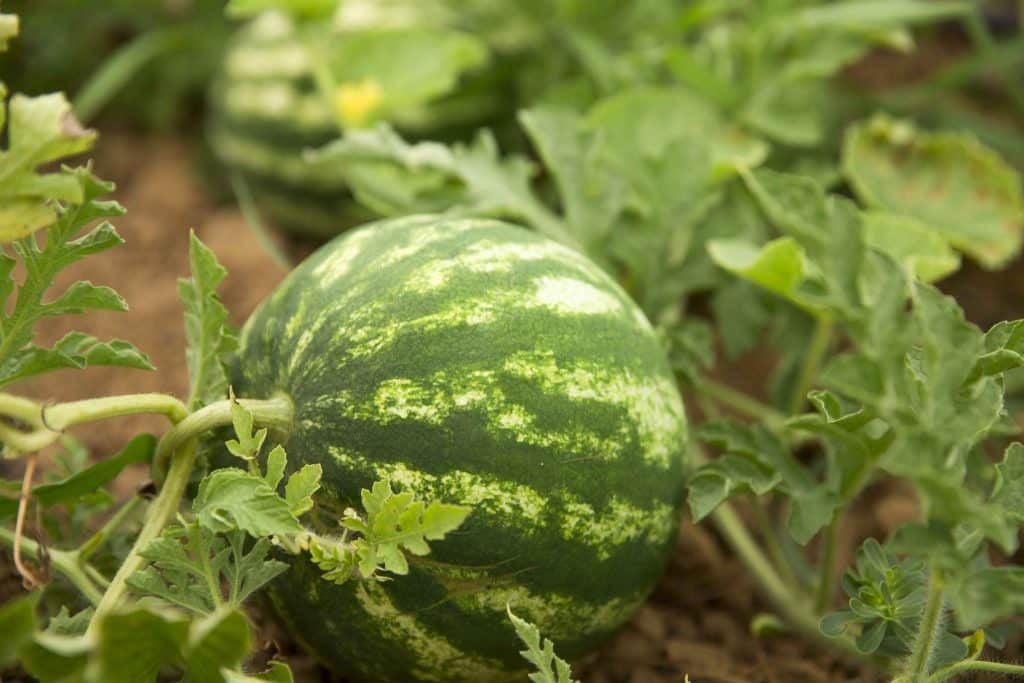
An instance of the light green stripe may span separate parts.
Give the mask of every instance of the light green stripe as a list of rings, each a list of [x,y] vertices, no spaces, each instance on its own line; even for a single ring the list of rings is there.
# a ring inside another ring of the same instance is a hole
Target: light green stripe
[[[556,520],[558,533],[567,541],[589,546],[601,561],[610,558],[618,545],[643,537],[652,545],[661,546],[669,536],[676,523],[676,513],[670,505],[655,501],[650,508],[639,508],[612,494],[603,507],[596,508],[580,500],[570,492],[561,493],[555,503],[536,490],[522,484],[455,469],[436,475],[409,468],[405,464],[376,462],[337,446],[328,446],[328,453],[341,467],[366,473],[378,479],[386,479],[412,491],[423,498],[470,505],[474,512],[492,518],[497,525],[514,528],[526,538],[547,529],[552,520]],[[548,510],[551,505],[559,505],[559,510]]]
[[[307,131],[336,130],[337,124],[329,105],[318,91],[303,91],[298,89],[293,81],[267,81],[255,82],[235,81],[225,84],[220,94],[225,115],[233,120],[260,120],[276,124],[287,130]]]
[[[469,586],[484,585],[488,587],[477,590],[460,590],[460,581],[446,581],[443,575],[437,578],[448,586],[452,601],[466,612],[481,614],[504,613],[507,604],[520,616],[537,625],[544,635],[556,641],[577,639],[582,631],[610,632],[622,625],[645,600],[646,594],[642,592],[597,603],[586,602],[576,597],[555,593],[535,594],[523,585],[494,585],[494,572],[487,570],[466,582]],[[437,574],[450,573],[443,569]]]
[[[424,626],[414,615],[404,611],[395,606],[386,590],[374,582],[363,582],[356,588],[354,594],[358,603],[366,615],[367,623],[361,626],[395,643],[404,651],[416,658],[417,662],[412,672],[423,680],[436,681],[463,680],[500,680],[516,681],[521,679],[522,674],[509,674],[499,661],[471,654],[456,647],[446,638]]]

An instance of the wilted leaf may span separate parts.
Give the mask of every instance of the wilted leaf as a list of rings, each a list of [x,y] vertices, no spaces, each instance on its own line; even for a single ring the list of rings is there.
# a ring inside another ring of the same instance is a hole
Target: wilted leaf
[[[1019,252],[1024,234],[1024,217],[1019,174],[993,151],[968,134],[956,133],[928,133],[918,130],[910,123],[879,115],[848,129],[843,150],[844,172],[860,199],[871,207],[910,216],[939,232],[948,242],[987,268],[1000,268]]]

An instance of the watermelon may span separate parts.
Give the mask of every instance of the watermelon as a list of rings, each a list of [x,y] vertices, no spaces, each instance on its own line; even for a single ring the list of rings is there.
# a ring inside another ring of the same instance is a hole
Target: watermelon
[[[556,641],[563,655],[575,658],[597,647],[625,622],[651,591],[674,545],[683,495],[686,429],[683,405],[657,335],[643,314],[611,278],[583,255],[524,229],[494,220],[416,216],[373,223],[335,238],[296,269],[249,319],[242,333],[233,382],[237,394],[257,398],[285,392],[295,404],[294,426],[284,442],[293,468],[316,462],[324,468],[323,486],[313,522],[320,533],[337,534],[340,510],[360,506],[359,492],[381,478],[426,500],[472,506],[471,515],[458,531],[432,544],[432,555],[412,559],[410,574],[388,582],[330,583],[304,555],[269,590],[272,606],[290,633],[326,664],[355,681],[463,681],[522,680],[524,667],[506,605]]]
[[[391,105],[385,117],[410,139],[468,139],[478,126],[489,122],[509,104],[503,93],[503,69],[481,69],[487,59],[486,47],[472,36],[449,29],[431,26],[367,29],[333,34],[324,22],[297,23],[283,13],[265,12],[241,28],[228,47],[220,72],[210,88],[207,139],[215,157],[226,167],[240,172],[252,189],[261,213],[286,231],[311,237],[328,238],[373,216],[355,202],[348,190],[343,168],[307,163],[303,152],[320,147],[340,136],[337,104],[322,91],[315,78],[311,44],[326,44],[325,66],[339,86],[357,92],[365,88]],[[379,95],[376,83],[379,78],[389,90]]]

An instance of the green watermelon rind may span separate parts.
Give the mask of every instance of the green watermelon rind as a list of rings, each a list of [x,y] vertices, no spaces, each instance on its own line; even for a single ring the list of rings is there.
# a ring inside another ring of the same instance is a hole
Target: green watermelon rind
[[[496,221],[417,216],[372,224],[335,239],[299,267],[254,314],[243,330],[234,386],[239,395],[261,397],[283,391],[295,402],[295,426],[286,444],[293,468],[314,461],[325,467],[316,523],[324,533],[334,531],[338,511],[359,504],[359,490],[384,477],[426,499],[471,505],[474,510],[461,530],[434,544],[432,555],[414,561],[410,575],[385,583],[331,585],[307,559],[299,559],[271,589],[271,599],[288,630],[327,664],[358,681],[463,681],[516,680],[525,666],[505,614],[506,603],[556,641],[564,656],[575,657],[595,648],[627,620],[653,587],[673,546],[683,497],[686,427],[681,399],[657,336],[638,308],[606,274],[580,254],[523,229]]]

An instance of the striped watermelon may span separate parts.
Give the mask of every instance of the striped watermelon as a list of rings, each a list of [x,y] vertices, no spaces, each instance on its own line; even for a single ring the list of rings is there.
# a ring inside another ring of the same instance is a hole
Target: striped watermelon
[[[506,603],[556,641],[561,653],[573,658],[595,648],[627,620],[652,589],[674,544],[683,492],[686,426],[681,399],[656,335],[639,309],[603,271],[578,253],[521,228],[491,220],[416,216],[371,224],[335,239],[297,268],[249,320],[243,331],[234,385],[240,396],[263,397],[283,390],[293,399],[297,416],[286,445],[293,467],[315,462],[325,469],[318,525],[323,533],[337,533],[336,515],[347,506],[359,507],[359,491],[381,477],[425,499],[473,506],[462,529],[433,544],[433,554],[413,560],[411,574],[386,583],[330,584],[304,556],[271,589],[271,601],[289,631],[325,663],[358,681],[478,681],[523,679],[516,637],[505,613]]]
[[[328,31],[327,26],[316,23],[300,26],[285,15],[268,11],[241,28],[227,50],[221,70],[210,91],[207,136],[214,155],[227,167],[240,171],[249,183],[261,211],[277,225],[290,232],[317,237],[332,236],[373,216],[351,198],[341,169],[309,165],[303,158],[303,150],[320,147],[340,135],[334,104],[317,88],[309,51],[302,41],[303,34]],[[501,70],[479,69],[461,79],[457,92],[418,106],[404,106],[390,119],[407,137],[444,140],[465,137],[509,103],[504,95]],[[453,33],[445,36],[450,50],[471,52],[484,49],[473,39]],[[331,36],[339,45],[347,36]],[[476,63],[473,57],[467,57],[466,68]]]

